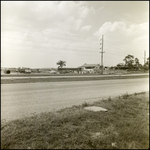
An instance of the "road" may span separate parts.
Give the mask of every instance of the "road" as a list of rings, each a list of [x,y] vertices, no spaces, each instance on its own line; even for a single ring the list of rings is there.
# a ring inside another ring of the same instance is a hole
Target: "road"
[[[53,111],[54,110],[58,110],[62,108],[69,107],[75,105],[79,105],[85,102],[93,102],[105,98],[117,96],[121,95],[126,93],[131,94],[136,92],[149,91],[149,78],[140,78],[136,79],[125,79],[113,80],[79,81],[56,82],[30,83],[8,84],[1,84],[1,119],[5,119],[7,121],[29,116],[43,112]]]
[[[16,76],[10,76],[12,75],[8,76],[3,76],[2,75],[1,80],[4,79],[18,79],[33,78],[82,78],[97,77],[107,77],[122,76],[138,76],[145,75],[149,75],[149,73],[141,73],[139,74],[122,74],[118,75],[114,74],[113,75],[109,74],[99,75],[78,75],[80,76],[76,75],[75,76],[71,75],[69,76],[68,74],[67,76],[63,75],[62,76],[52,75],[52,74],[48,76],[31,76],[33,75],[29,76],[31,75],[25,76],[18,76],[20,75]]]

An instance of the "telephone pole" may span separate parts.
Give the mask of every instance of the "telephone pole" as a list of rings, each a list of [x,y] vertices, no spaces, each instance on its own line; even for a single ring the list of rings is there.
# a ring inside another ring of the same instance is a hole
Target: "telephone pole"
[[[99,40],[101,41],[100,45],[102,45],[100,49],[102,50],[100,53],[101,53],[101,63],[102,73],[103,75],[103,53],[106,53],[104,52],[103,52],[103,45],[104,39],[102,34],[102,39]]]
[[[146,62],[146,51],[144,51],[144,65]]]

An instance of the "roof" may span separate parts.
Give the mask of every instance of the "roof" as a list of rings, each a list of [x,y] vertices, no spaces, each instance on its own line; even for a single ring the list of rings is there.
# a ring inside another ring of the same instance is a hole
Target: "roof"
[[[85,64],[87,63],[83,64],[82,66],[79,67],[91,67],[100,66],[100,64]]]

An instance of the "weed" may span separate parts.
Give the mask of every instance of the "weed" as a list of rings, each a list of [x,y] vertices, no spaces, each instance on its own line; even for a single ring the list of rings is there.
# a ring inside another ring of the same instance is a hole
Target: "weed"
[[[142,93],[138,93],[141,94],[146,94],[146,92],[140,92]]]
[[[129,97],[128,93],[126,93],[122,95],[123,99],[127,99]]]
[[[108,101],[111,101],[112,100],[110,96],[108,99]]]
[[[82,104],[82,107],[86,107],[90,105],[89,103],[85,102]]]

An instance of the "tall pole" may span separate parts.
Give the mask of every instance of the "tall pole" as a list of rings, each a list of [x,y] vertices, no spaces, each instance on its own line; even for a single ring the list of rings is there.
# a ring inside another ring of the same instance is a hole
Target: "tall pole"
[[[102,34],[102,39],[99,39],[103,42],[99,44],[102,45],[102,47],[100,49],[103,51],[100,52],[101,54],[101,63],[102,73],[103,75],[103,52],[104,54],[103,49],[103,44],[104,40],[103,36]]]
[[[144,51],[144,65],[146,62],[146,51]]]

